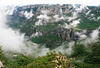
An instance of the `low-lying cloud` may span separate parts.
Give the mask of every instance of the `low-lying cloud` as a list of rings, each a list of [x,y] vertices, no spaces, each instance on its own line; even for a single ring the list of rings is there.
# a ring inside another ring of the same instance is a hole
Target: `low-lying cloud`
[[[27,41],[24,35],[24,34],[19,33],[19,32],[17,29],[16,31],[10,28],[6,25],[7,21],[6,14],[5,10],[0,9],[0,46],[2,46],[3,51],[6,52],[12,52],[19,53],[27,55],[30,54],[36,56],[34,57],[46,55],[47,52],[49,52],[49,48],[44,48],[46,47],[41,46],[38,44],[33,43],[29,41]],[[45,50],[47,51],[44,51]]]

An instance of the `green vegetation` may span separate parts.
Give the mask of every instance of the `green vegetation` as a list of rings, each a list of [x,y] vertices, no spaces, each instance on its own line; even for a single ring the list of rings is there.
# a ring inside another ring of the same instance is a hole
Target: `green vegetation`
[[[8,60],[4,60],[5,62],[4,66],[7,68],[53,68],[61,66],[63,68],[70,68],[74,67],[73,63],[72,65],[71,62],[68,57],[67,59],[66,56],[61,54],[62,53],[58,53],[58,54],[54,52],[49,52],[51,53],[47,53],[47,55],[42,57],[38,56],[40,57],[35,58],[31,58],[31,57],[20,54],[15,55],[17,56],[12,56],[12,58],[8,59],[10,58],[5,58]],[[62,58],[63,56],[64,58],[65,59]]]
[[[23,21],[26,19],[23,17],[14,17],[13,19],[12,17],[12,22],[8,23],[7,24],[14,29],[19,29],[22,24],[23,26]]]
[[[73,51],[71,55],[70,56],[66,55],[66,56],[61,53],[58,53],[58,54],[54,52],[47,53],[47,55],[45,56],[40,57],[40,56],[35,58],[33,57],[27,56],[20,54],[15,54],[18,56],[13,56],[13,54],[11,53],[12,55],[9,59],[8,55],[7,57],[3,56],[6,54],[5,53],[4,54],[1,46],[0,49],[0,61],[4,60],[5,62],[4,64],[6,68],[53,68],[62,66],[60,67],[65,68],[74,68],[72,67],[79,68],[100,68],[100,41],[92,44],[92,43],[87,45],[87,48],[85,45],[81,44],[78,43],[81,41],[76,41],[76,42],[72,49]],[[67,42],[72,41],[73,37],[72,39],[69,38],[71,38],[74,33],[75,30],[71,32],[70,29],[67,33],[67,29],[63,30],[61,26],[65,23],[69,24],[73,21],[69,22],[66,20],[61,21],[52,23],[48,23],[44,25],[36,26],[35,23],[36,22],[38,21],[37,17],[39,14],[37,15],[35,14],[37,9],[38,9],[38,6],[34,7],[36,8],[31,8],[24,9],[22,10],[23,7],[18,7],[17,10],[18,10],[13,17],[12,15],[11,22],[7,24],[14,29],[19,29],[21,33],[25,33],[25,36],[28,36],[30,40],[28,40],[38,44],[44,45],[51,50],[55,49],[56,48],[62,44],[63,42]],[[87,31],[87,37],[91,32],[91,31],[99,27],[100,25],[100,20],[96,20],[90,19],[92,20],[88,19],[91,18],[96,18],[100,16],[100,7],[94,7],[89,6],[88,8],[92,11],[88,14],[90,15],[86,15],[86,13],[84,13],[88,10],[83,10],[83,12],[79,13],[79,19],[81,19],[80,24],[78,24],[77,28],[84,30],[85,28]],[[24,11],[28,11],[28,12],[32,9],[33,11],[34,16],[32,18],[28,19],[24,18],[26,17],[21,17],[17,15],[19,12]],[[36,32],[37,31],[38,33],[38,31],[42,33],[42,36],[37,37],[33,36]],[[64,15],[67,16],[71,17],[72,15],[72,11],[67,14]],[[65,58],[64,60],[57,58],[57,56],[63,57]],[[62,8],[62,11],[67,10],[64,8]],[[53,17],[54,14],[50,15],[49,16]],[[69,47],[67,46],[65,46],[65,49]],[[91,14],[94,14],[94,16],[92,17]],[[70,8],[70,10],[74,8]],[[70,39],[70,40],[66,40],[66,39]],[[78,19],[77,17],[76,21]],[[45,7],[48,8],[50,7]],[[67,58],[65,57],[68,56]]]
[[[84,62],[94,64],[95,61],[95,64],[100,64],[100,42],[92,45],[94,46],[91,48],[91,53],[87,55],[89,56],[86,56]]]
[[[21,54],[17,54],[17,55],[12,57],[12,58],[7,60],[5,65],[6,67],[7,68],[21,68],[21,67],[33,62],[34,59],[30,57],[25,56]]]
[[[98,43],[89,44],[87,44],[91,46],[87,47],[83,46],[85,45],[75,43],[74,47],[73,48],[74,51],[73,52],[69,58],[62,54],[61,52],[57,53],[53,52],[47,53],[47,55],[42,57],[38,56],[37,58],[32,57],[23,55],[21,54],[16,54],[15,57],[12,53],[12,58],[10,58],[10,59],[6,57],[3,55],[3,52],[0,46],[0,60],[4,60],[5,61],[4,66],[7,68],[53,68],[57,67],[62,66],[62,68],[73,68],[71,67],[80,68],[99,68],[100,66],[100,61],[99,63],[100,59],[100,52],[99,54],[100,50],[100,42],[96,42]],[[61,58],[62,57],[64,58]]]
[[[99,42],[92,44],[87,44],[92,46],[88,47],[83,47],[85,46],[78,44],[80,45],[75,45],[74,50],[74,51],[71,56],[71,57],[75,58],[72,63],[77,67],[75,68],[100,68],[100,61],[99,63],[100,59],[100,52],[99,54],[100,50],[100,42]]]
[[[4,55],[3,54],[3,50],[1,49],[1,45],[0,47],[0,60],[3,59]]]
[[[89,19],[84,18],[79,25],[78,28],[83,29],[95,29],[99,27],[100,25],[100,21],[89,20]]]
[[[49,55],[49,53],[47,56],[39,57],[35,59],[32,63],[27,65],[27,66],[24,67],[27,68],[52,68],[56,67],[56,64],[51,62],[50,61],[56,56],[53,54]]]
[[[23,34],[24,32],[26,36],[31,36],[33,32],[34,34],[36,31],[35,26],[34,28],[35,20],[34,22],[35,19],[32,20],[27,22],[27,20],[24,24],[23,22],[23,25],[20,26],[20,30]]]
[[[40,44],[44,44],[45,42],[46,46],[46,47],[53,48],[54,50],[54,48],[59,46],[60,44],[61,46],[61,41],[60,43],[61,40],[58,36],[54,35],[47,34],[49,35],[44,35],[39,37],[35,37],[35,39],[33,36],[32,41],[32,42]],[[57,43],[58,43],[58,44],[57,45]]]
[[[88,49],[90,49],[83,46],[85,45],[77,44],[79,45],[75,44],[73,49],[74,51],[71,56],[72,57],[76,57],[80,56],[78,57],[88,55]]]
[[[57,28],[59,24],[61,25],[65,24],[64,23],[60,21],[61,22],[53,23],[49,23],[46,25],[37,26],[36,28],[43,32],[45,32],[49,30],[49,29],[53,29]]]
[[[60,57],[64,57],[65,56],[59,53],[60,54],[58,54],[54,52],[50,52],[52,53],[47,53],[47,55],[45,56],[36,58],[34,62],[33,60],[33,63],[27,65],[25,68],[53,68],[58,67],[59,68],[61,66],[63,68],[72,68],[73,66],[68,59],[68,58],[65,57],[64,59]],[[66,62],[66,60],[67,60],[67,61]]]
[[[100,17],[100,12],[97,12],[100,10],[100,6],[97,7],[93,6],[95,7],[91,6],[93,7],[90,6],[89,8],[91,11],[90,15],[91,14],[95,14],[96,19],[99,15]]]
[[[92,64],[81,62],[73,62],[73,63],[76,67],[77,68],[100,68],[100,64],[95,64],[95,61],[94,64]]]

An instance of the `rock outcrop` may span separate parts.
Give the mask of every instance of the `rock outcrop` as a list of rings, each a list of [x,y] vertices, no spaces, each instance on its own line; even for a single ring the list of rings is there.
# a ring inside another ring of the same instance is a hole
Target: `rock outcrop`
[[[5,68],[2,62],[0,60],[0,68]]]

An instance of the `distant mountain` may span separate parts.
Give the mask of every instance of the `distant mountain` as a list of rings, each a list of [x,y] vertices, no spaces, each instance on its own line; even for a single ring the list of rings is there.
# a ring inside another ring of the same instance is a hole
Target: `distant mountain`
[[[5,23],[9,26],[3,29],[5,30],[1,29],[1,34],[3,30],[3,34],[1,36],[0,57],[0,62],[1,66],[3,63],[5,67],[8,68],[100,68],[100,6],[85,6],[78,4],[74,5],[68,4],[61,5],[57,4],[56,5],[52,4],[53,5],[43,4],[39,4],[37,5],[36,5],[17,6],[17,7],[12,6],[8,6],[6,11],[7,15],[7,23]],[[3,46],[2,42],[7,44],[9,46],[7,46],[5,45],[6,48],[5,49],[1,47],[2,46]],[[21,38],[19,36],[20,33],[24,33]],[[16,40],[16,36],[17,34],[19,38]],[[14,31],[12,30],[18,30],[19,32]],[[8,44],[9,43],[14,43],[12,44]],[[14,36],[12,36],[13,34],[14,32]],[[11,38],[11,37],[15,37],[15,38]],[[18,42],[18,46],[16,45]],[[7,47],[8,49],[7,51],[6,49]],[[3,28],[3,26],[0,27]],[[9,29],[9,30],[6,29],[10,28]],[[5,40],[3,39],[4,37],[5,39]],[[12,47],[13,45],[14,47],[14,48]],[[4,36],[3,38],[1,37]],[[24,35],[25,33],[25,37]]]
[[[31,41],[40,44],[44,44],[48,47],[52,48],[56,47],[60,45],[65,41],[75,41],[86,38],[86,36],[90,34],[92,31],[100,26],[100,6],[83,6],[79,4],[73,5],[68,4],[60,5],[59,4],[55,5],[41,4],[37,4],[39,5],[28,5],[14,8],[13,7],[11,11],[7,10],[9,17],[8,17],[10,21],[9,21],[8,25],[14,29],[19,29],[21,33],[25,33],[26,36],[29,36]],[[82,34],[82,37],[80,36],[79,35],[77,32],[82,32],[83,30],[87,30],[87,32],[83,32],[84,36],[84,38]],[[56,46],[53,46],[54,45]]]

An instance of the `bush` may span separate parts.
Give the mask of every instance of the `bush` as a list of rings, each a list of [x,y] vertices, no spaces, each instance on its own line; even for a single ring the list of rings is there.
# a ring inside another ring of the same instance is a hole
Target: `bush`
[[[14,57],[11,59],[9,59],[7,65],[6,63],[6,68],[19,68],[28,64],[32,63],[33,62],[33,58],[25,56],[21,54],[22,55],[19,55],[15,57]]]
[[[71,56],[74,57],[83,56],[88,54],[87,49],[85,48],[86,47],[80,44],[75,44],[74,48],[73,49],[74,51]]]
[[[93,63],[91,64],[97,63],[95,64],[100,64],[100,43],[96,43],[94,44],[93,45],[93,46],[91,50],[91,53],[87,56],[86,56],[84,61],[87,63]]]
[[[3,60],[4,56],[3,51],[1,45],[0,47],[0,60]]]

